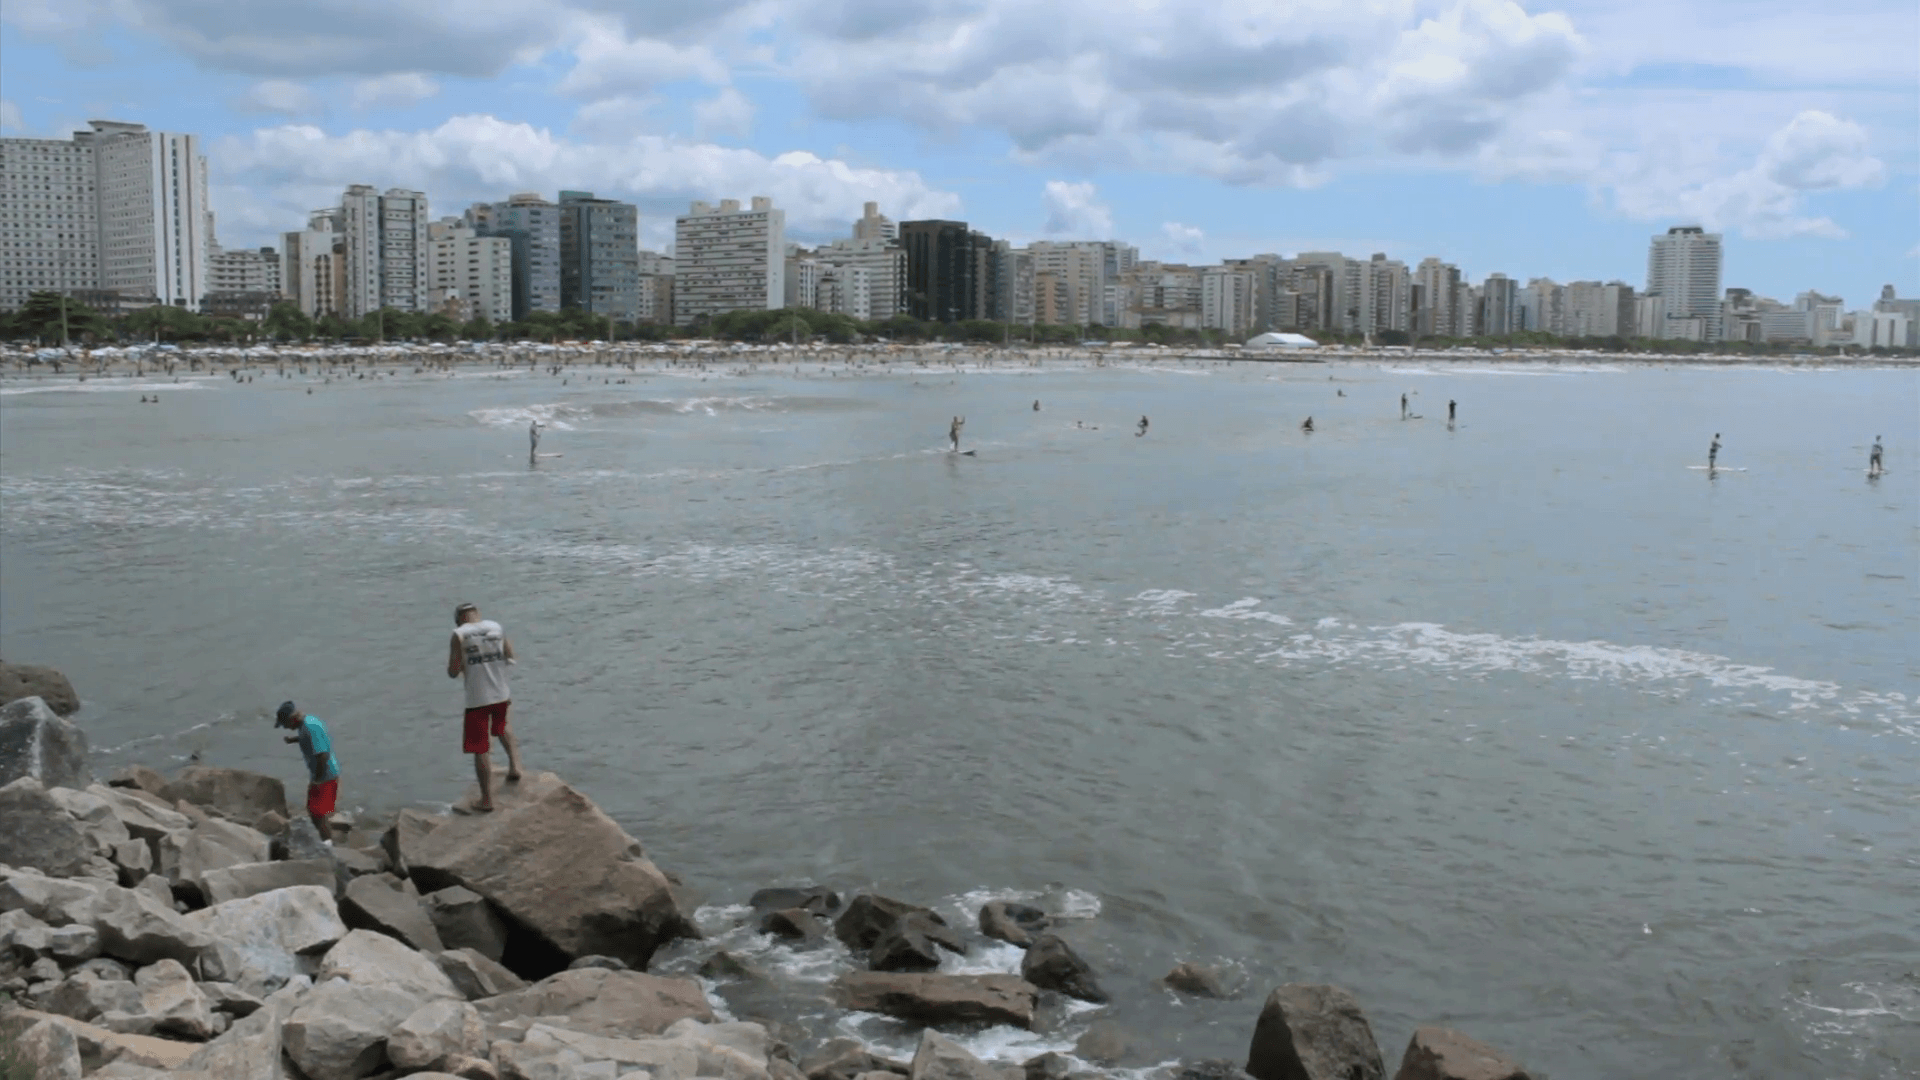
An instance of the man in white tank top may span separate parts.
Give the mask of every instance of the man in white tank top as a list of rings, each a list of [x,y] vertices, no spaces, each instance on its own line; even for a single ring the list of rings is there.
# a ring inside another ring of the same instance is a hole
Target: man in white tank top
[[[497,622],[482,619],[477,606],[465,602],[455,609],[456,628],[451,638],[447,672],[450,678],[465,675],[465,706],[463,752],[472,754],[481,797],[472,809],[483,812],[493,811],[490,753],[490,737],[498,737],[508,757],[507,782],[512,783],[522,779],[517,742],[509,726],[508,713],[511,699],[506,668],[515,662],[514,650]]]

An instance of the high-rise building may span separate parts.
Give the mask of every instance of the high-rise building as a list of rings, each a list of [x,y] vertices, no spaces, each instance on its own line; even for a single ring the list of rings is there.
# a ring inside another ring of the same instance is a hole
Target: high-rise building
[[[1566,312],[1566,288],[1548,278],[1535,278],[1530,280],[1520,295],[1520,323],[1515,329],[1563,336],[1567,333]]]
[[[347,285],[344,312],[347,318],[360,318],[386,308],[410,312],[428,311],[428,291],[430,278],[429,209],[425,193],[396,188],[380,193],[372,185],[351,185],[343,195],[338,219],[344,250]]]
[[[1120,321],[1118,311],[1107,310],[1109,269],[1124,264],[1130,271],[1136,261],[1109,242],[1074,242],[1040,241],[1029,245],[1037,282],[1040,274],[1052,275],[1051,288],[1064,294],[1048,305],[1063,324],[1081,326],[1098,324],[1110,319],[1116,324]]]
[[[864,204],[862,217],[854,222],[852,236],[855,240],[898,241],[900,236],[898,224],[878,212],[878,203],[869,201]]]
[[[1649,250],[1646,292],[1664,297],[1665,315],[1668,320],[1700,319],[1701,327],[1674,325],[1672,334],[1662,332],[1661,337],[1690,337],[1704,330],[1704,340],[1719,340],[1722,257],[1721,234],[1705,232],[1699,225],[1670,228],[1666,234],[1652,238]]]
[[[210,255],[209,272],[209,292],[247,293],[271,293],[277,296],[282,293],[281,254],[270,246],[256,249],[217,249]]]
[[[511,240],[513,273],[513,320],[522,320],[534,312],[560,312],[562,305],[560,232],[561,208],[536,193],[517,193],[504,202],[474,204],[466,214],[477,235],[503,237]]]
[[[207,191],[207,165],[196,136],[148,131],[143,125],[93,120],[88,131],[76,132],[70,141],[18,138],[0,139],[0,310],[15,310],[35,290],[83,294],[91,302],[135,306],[151,303],[197,308],[207,290],[212,226]]]
[[[1014,322],[1033,322],[1035,318],[1034,297],[1034,261],[1031,252],[1013,247],[1010,241],[997,240],[993,247],[997,264],[995,281],[998,294],[996,309],[1004,320]]]
[[[341,315],[345,308],[344,237],[339,231],[341,212],[337,207],[312,212],[307,229],[282,233],[281,268],[282,294],[311,318]]]
[[[717,207],[704,202],[693,202],[690,213],[676,219],[675,271],[673,285],[674,322],[686,326],[700,319],[736,310],[772,310],[782,307],[785,297],[785,212],[774,207],[770,198],[756,195],[744,211],[737,200],[722,200]]]
[[[657,252],[640,251],[638,264],[640,274],[638,322],[669,324],[673,321],[673,292],[674,258]]]
[[[1481,336],[1509,336],[1516,331],[1520,312],[1520,290],[1517,282],[1498,272],[1487,277],[1480,290],[1476,331]]]
[[[1458,267],[1434,257],[1429,257],[1421,261],[1415,272],[1415,284],[1419,287],[1421,308],[1413,313],[1414,333],[1420,336],[1459,337],[1470,336],[1472,328],[1472,306],[1468,301],[1468,287]]]
[[[980,261],[974,250],[975,238],[980,235],[969,230],[965,221],[921,220],[900,223],[901,242],[906,254],[906,293],[908,314],[922,320],[950,322],[980,318],[978,280]]]
[[[430,266],[429,309],[461,322],[483,319],[495,324],[512,320],[512,241],[507,237],[482,236],[462,217],[449,217],[429,225]]]
[[[589,192],[564,191],[560,192],[560,278],[562,307],[579,308],[622,322],[637,322],[640,304],[639,283],[638,212],[633,204],[595,197]]]
[[[1221,266],[1205,268],[1200,274],[1200,292],[1202,327],[1218,329],[1238,338],[1249,337],[1255,325],[1256,275],[1250,271]]]

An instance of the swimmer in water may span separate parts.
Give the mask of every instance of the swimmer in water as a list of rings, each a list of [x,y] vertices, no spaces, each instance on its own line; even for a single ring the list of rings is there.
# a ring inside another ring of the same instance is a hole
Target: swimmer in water
[[[1870,450],[1870,461],[1868,475],[1877,477],[1884,471],[1883,464],[1883,449],[1880,436],[1877,434]]]
[[[1709,455],[1708,470],[1710,473],[1715,470],[1717,461],[1717,456],[1721,446],[1720,439],[1720,434],[1716,432],[1709,449]]]
[[[952,421],[949,432],[950,444],[950,452],[958,452],[961,431],[965,422],[964,417],[955,416]]]

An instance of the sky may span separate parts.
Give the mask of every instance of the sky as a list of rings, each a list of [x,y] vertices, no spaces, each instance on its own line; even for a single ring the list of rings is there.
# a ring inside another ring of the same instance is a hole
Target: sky
[[[1488,275],[1644,282],[1648,237],[1671,226],[1698,224],[1726,234],[1723,283],[1783,299],[1811,288],[1864,308],[1885,284],[1920,295],[1920,5],[1910,0],[1539,0],[819,0],[7,0],[0,8],[0,133],[60,137],[99,118],[202,136],[223,245],[271,245],[354,182],[427,191],[437,216],[522,191],[589,190],[640,205],[644,246],[664,250],[688,201],[770,195],[787,214],[789,238],[812,244],[846,234],[868,199],[894,219],[953,217],[1008,240],[1120,239],[1163,261],[1203,262],[1272,251],[1447,259],[1477,283]]]

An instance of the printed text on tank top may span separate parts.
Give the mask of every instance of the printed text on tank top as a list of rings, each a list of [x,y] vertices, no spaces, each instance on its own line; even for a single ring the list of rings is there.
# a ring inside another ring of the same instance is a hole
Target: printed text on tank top
[[[464,660],[464,679],[467,708],[475,708],[510,700],[504,635],[499,624],[489,619],[460,626],[456,632],[460,638]]]

